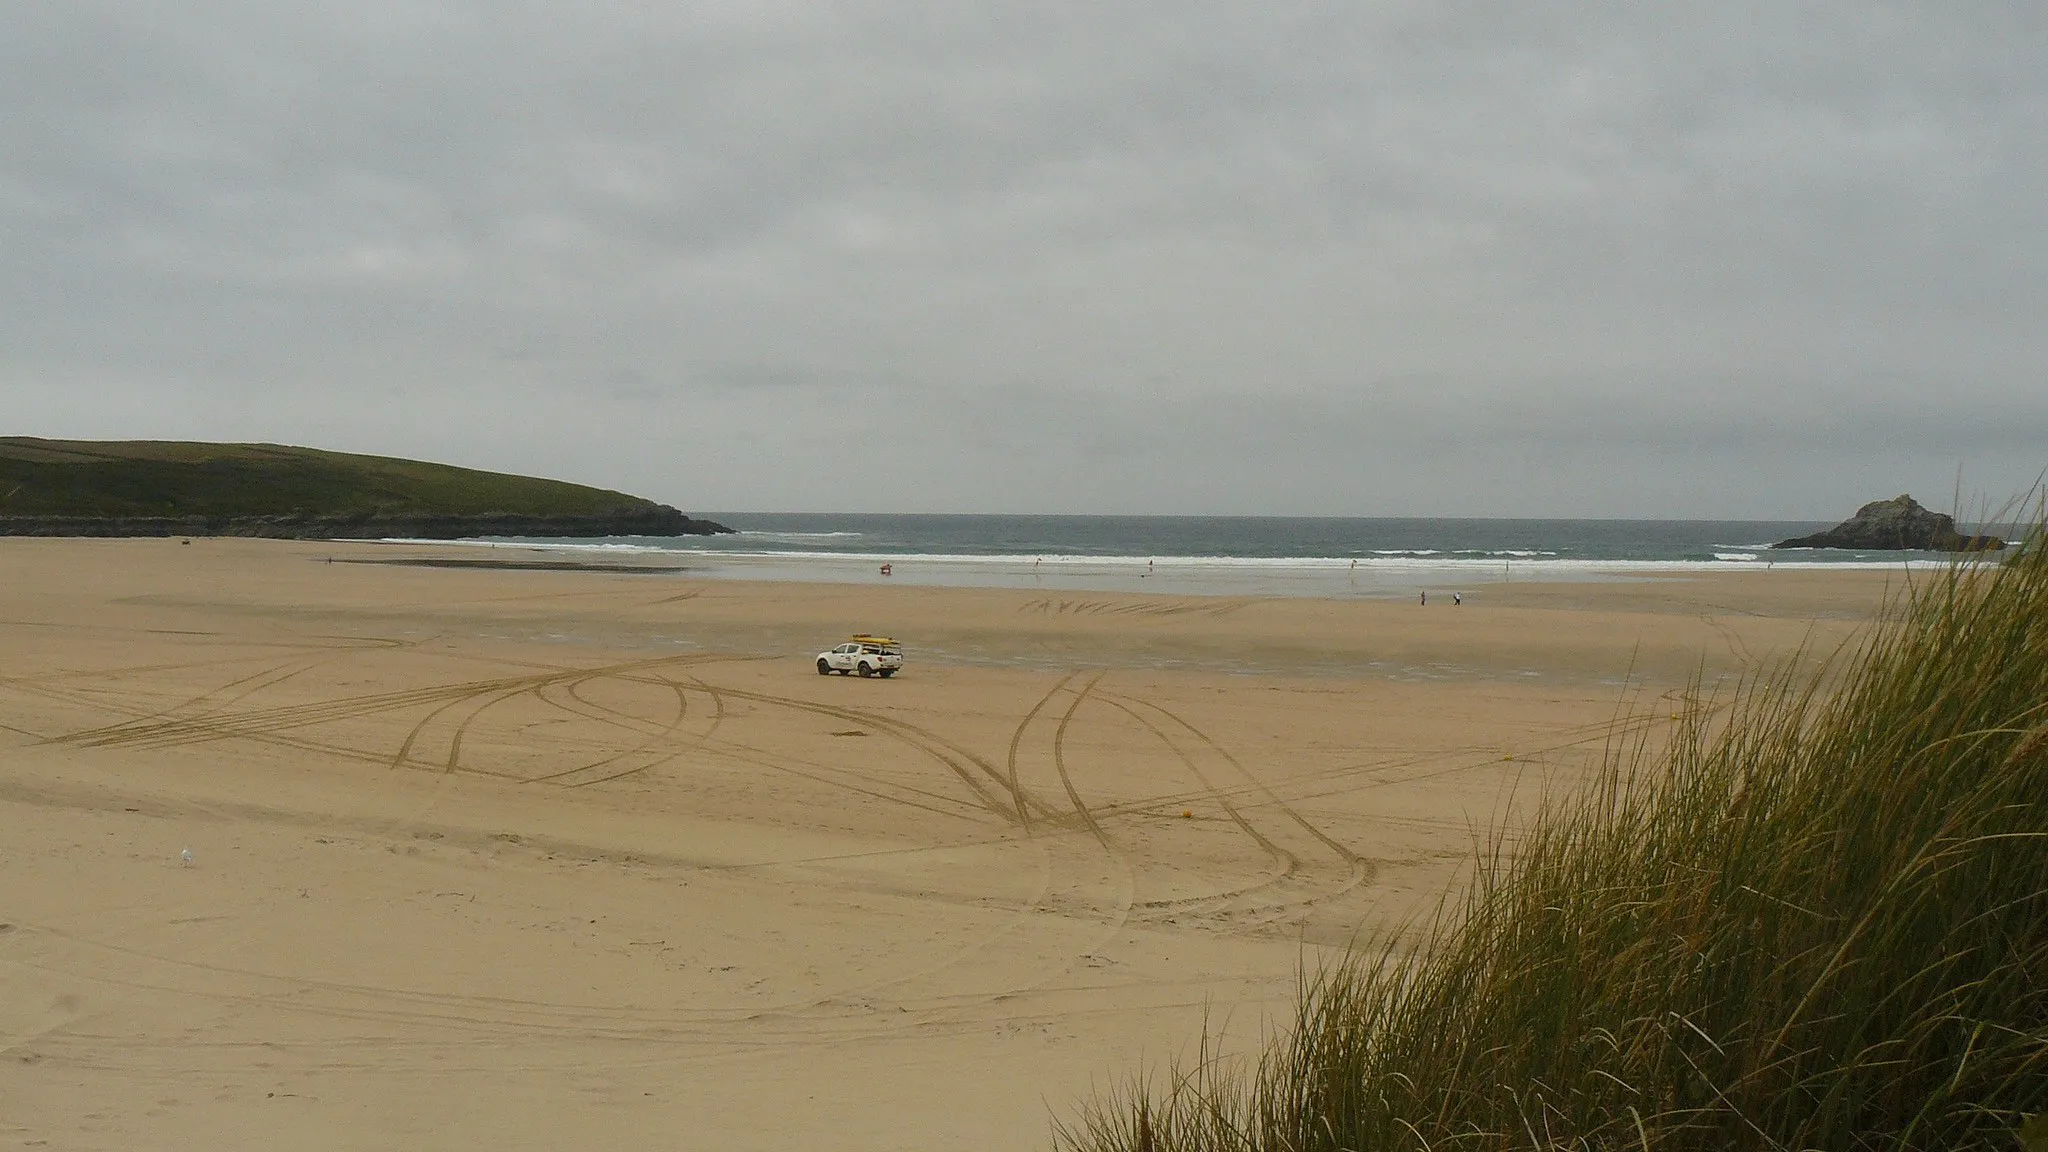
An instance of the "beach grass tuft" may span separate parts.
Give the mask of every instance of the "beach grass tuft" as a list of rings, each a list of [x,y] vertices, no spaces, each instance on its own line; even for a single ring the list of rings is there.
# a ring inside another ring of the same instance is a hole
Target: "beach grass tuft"
[[[1054,1137],[1071,1152],[1303,1152],[1513,1149],[2015,1149],[2048,1145],[2048,1022],[2048,549],[2037,526],[2018,553],[1918,574],[1861,643],[1814,673],[1787,662],[1725,696],[1684,709],[1665,741],[1616,747],[1591,787],[1548,808],[1510,851],[1498,838],[1478,862],[1472,886],[1426,921],[1355,947],[1345,960],[1305,977],[1296,1020],[1249,1066],[1210,1059],[1100,1097]]]

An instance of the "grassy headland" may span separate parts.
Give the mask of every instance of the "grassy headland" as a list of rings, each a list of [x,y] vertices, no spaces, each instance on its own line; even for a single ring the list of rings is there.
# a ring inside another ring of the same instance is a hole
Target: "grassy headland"
[[[1672,718],[1667,742],[1616,749],[1597,787],[1549,811],[1525,838],[1480,860],[1474,885],[1409,944],[1382,939],[1306,982],[1295,1024],[1252,1069],[1211,1062],[1100,1101],[1058,1139],[1066,1149],[1178,1152],[1434,1149],[2018,1149],[2020,1128],[2048,1108],[2048,552],[2037,527],[2020,556],[1960,566],[1921,582],[1830,678],[1766,676],[1718,707],[1705,702]]]
[[[245,535],[305,537],[524,535],[707,534],[725,529],[657,503],[622,493],[559,481],[487,472],[433,463],[264,444],[57,441],[23,437],[0,437],[0,535]]]

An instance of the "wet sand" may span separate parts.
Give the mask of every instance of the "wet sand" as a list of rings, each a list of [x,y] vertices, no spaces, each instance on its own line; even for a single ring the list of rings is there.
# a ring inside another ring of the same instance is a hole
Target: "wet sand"
[[[1390,929],[1454,883],[1477,838],[1581,778],[1628,714],[1653,738],[1691,676],[1714,683],[1847,640],[1898,577],[1869,572],[1742,572],[1634,582],[1498,586],[1459,605],[694,580],[685,574],[449,568],[325,561],[462,558],[461,550],[241,540],[2,540],[0,552],[0,1138],[67,1148],[665,1147],[1035,1149],[1089,1091],[1192,1050],[1205,1023],[1241,1046],[1287,1014],[1297,975],[1361,932]],[[907,644],[909,667],[894,680],[818,676],[812,655],[855,631],[892,633]]]

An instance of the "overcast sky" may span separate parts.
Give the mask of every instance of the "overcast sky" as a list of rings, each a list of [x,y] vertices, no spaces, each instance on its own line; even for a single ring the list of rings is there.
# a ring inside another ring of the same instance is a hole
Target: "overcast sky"
[[[2041,2],[1639,4],[1116,0],[1005,2],[274,0],[0,1],[0,431],[67,437],[264,440],[414,457],[614,486],[694,511],[779,510],[1839,518],[1864,501],[1908,491],[1934,506],[2022,492],[2048,464],[2048,12]]]

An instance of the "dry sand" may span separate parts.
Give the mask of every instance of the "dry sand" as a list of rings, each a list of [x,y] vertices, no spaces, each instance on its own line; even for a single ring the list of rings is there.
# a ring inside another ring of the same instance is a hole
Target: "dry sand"
[[[1487,828],[1514,821],[1597,759],[1626,696],[1654,736],[1687,676],[1732,677],[1805,644],[1825,651],[1849,636],[1883,596],[1883,574],[1780,571],[1620,584],[1493,586],[1460,606],[694,581],[686,574],[453,570],[345,563],[435,550],[234,540],[2,541],[0,565],[0,1142],[71,1149],[393,1148],[1027,1149],[1093,1090],[1190,1052],[1205,1026],[1242,1046],[1287,1014],[1298,973],[1352,936],[1434,903]],[[892,681],[817,676],[811,656],[855,630],[895,633],[909,645],[909,668]]]

